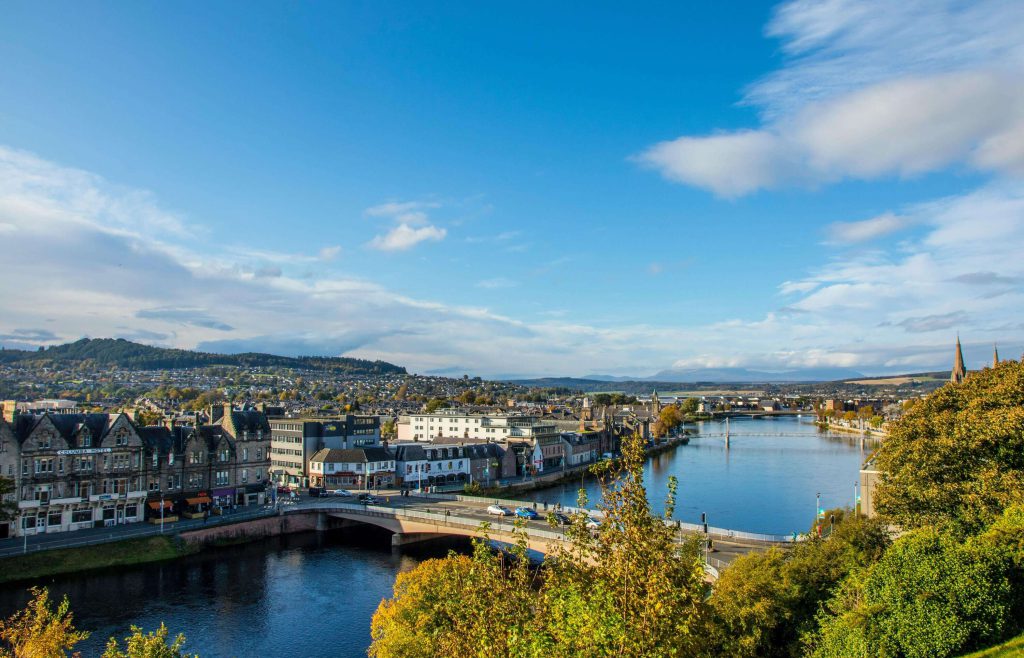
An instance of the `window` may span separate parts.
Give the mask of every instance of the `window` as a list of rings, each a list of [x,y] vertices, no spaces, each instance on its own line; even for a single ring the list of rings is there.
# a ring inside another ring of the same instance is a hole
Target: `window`
[[[115,446],[128,446],[128,439],[127,432],[122,429],[115,437]]]
[[[262,481],[262,469],[257,469],[256,472],[256,481],[258,482]]]
[[[148,487],[149,491],[153,492],[159,490],[159,482],[156,478],[149,481]]]
[[[38,448],[43,449],[47,449],[51,447],[51,437],[49,433],[42,433],[37,442]]]
[[[262,459],[262,449],[257,447],[256,452],[256,461],[261,461]]]
[[[64,473],[64,458],[59,456],[58,461],[58,471],[59,475]]]
[[[247,469],[242,469],[241,472],[241,483],[247,483],[248,480]]]
[[[247,447],[243,447],[242,454],[242,461],[248,461],[248,449]]]
[[[50,458],[38,458],[34,460],[34,472],[37,474],[53,474],[54,459]]]
[[[223,462],[227,462],[229,459],[229,452],[227,448],[221,450],[220,457],[220,461]]]
[[[78,462],[78,466],[77,470],[81,472],[93,472],[95,463],[93,456],[83,456]]]
[[[51,511],[48,516],[47,525],[52,527],[55,526],[62,526],[62,513],[59,511]]]
[[[92,510],[89,509],[73,510],[71,522],[74,523],[83,523],[92,522]]]
[[[159,456],[158,451],[154,451],[152,455],[152,466],[154,469],[158,467],[158,462]]]
[[[92,445],[91,435],[85,432],[81,437],[81,447],[91,447]]]
[[[228,471],[217,471],[216,476],[216,485],[228,485]]]
[[[49,503],[50,497],[50,491],[48,487],[41,487],[35,489],[34,494],[34,499],[38,501],[44,505]]]
[[[27,530],[28,529],[34,529],[36,526],[36,516],[22,516],[22,528]]]

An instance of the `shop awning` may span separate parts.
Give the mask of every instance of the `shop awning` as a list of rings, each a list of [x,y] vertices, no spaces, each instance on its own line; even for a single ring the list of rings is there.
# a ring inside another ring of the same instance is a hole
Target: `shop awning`
[[[201,497],[187,498],[186,500],[187,504],[191,505],[206,504],[212,503],[210,497],[206,496],[199,496]]]
[[[160,509],[161,505],[159,501],[152,501],[148,503],[150,508],[156,510]],[[172,501],[166,500],[162,502],[164,508],[171,508],[173,505]]]

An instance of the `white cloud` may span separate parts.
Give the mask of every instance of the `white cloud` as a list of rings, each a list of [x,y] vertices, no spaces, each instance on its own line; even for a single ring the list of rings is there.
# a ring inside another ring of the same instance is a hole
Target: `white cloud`
[[[370,280],[339,276],[319,267],[309,279],[289,271],[290,258],[315,259],[325,255],[282,255],[260,245],[209,245],[156,228],[162,223],[145,220],[153,235],[127,223],[110,222],[106,208],[129,203],[102,179],[9,151],[0,151],[0,224],[16,226],[17,249],[5,249],[0,264],[0,298],[5,300],[0,320],[0,339],[9,345],[72,340],[84,336],[127,336],[185,347],[232,350],[261,349],[294,354],[344,354],[390,360],[417,372],[472,363],[473,373],[582,374],[595,371],[652,374],[673,361],[776,369],[837,366],[868,370],[930,367],[947,363],[953,321],[969,348],[996,340],[1013,354],[1020,323],[1017,311],[1024,302],[1024,184],[991,184],[968,194],[896,209],[894,215],[916,226],[896,253],[857,250],[852,256],[836,252],[834,261],[778,286],[788,306],[757,320],[741,316],[729,321],[693,326],[610,325],[591,309],[536,311],[530,322],[487,308],[461,306],[403,295]],[[148,198],[150,217],[164,215],[150,197],[129,191],[127,199]]]
[[[487,289],[496,289],[509,288],[517,286],[517,282],[504,277],[494,277],[496,278],[485,279],[477,282],[476,287]]]
[[[867,241],[901,230],[910,224],[907,219],[889,212],[870,219],[854,222],[836,222],[829,226],[827,230],[831,242],[838,243],[855,243]]]
[[[330,261],[336,258],[341,251],[341,247],[336,245],[324,247],[318,252],[318,259],[325,261]]]
[[[429,226],[414,228],[406,224],[400,224],[385,234],[376,236],[368,243],[371,248],[386,251],[400,251],[409,249],[418,244],[425,241],[439,241],[444,239],[447,233],[446,229]]]
[[[404,215],[407,216],[413,213],[423,213],[424,210],[439,208],[441,204],[435,201],[410,201],[404,202],[391,201],[380,204],[368,208],[364,211],[367,216],[396,218]]]
[[[1006,176],[1024,173],[1024,2],[907,1],[898,5],[880,0],[814,2],[799,0],[781,5],[766,32],[781,39],[789,58],[781,69],[753,85],[744,101],[759,107],[764,121],[758,128],[683,137],[653,145],[636,158],[671,180],[705,188],[721,196],[731,197],[785,185],[827,183],[847,178],[872,179],[887,176],[911,176],[959,165]]]
[[[424,241],[441,241],[447,236],[447,229],[438,227],[430,223],[430,218],[425,210],[442,207],[440,203],[432,201],[412,201],[408,202],[389,202],[368,208],[364,213],[369,216],[386,218],[397,224],[385,234],[375,236],[367,245],[374,249],[385,251],[400,251],[407,250]]]

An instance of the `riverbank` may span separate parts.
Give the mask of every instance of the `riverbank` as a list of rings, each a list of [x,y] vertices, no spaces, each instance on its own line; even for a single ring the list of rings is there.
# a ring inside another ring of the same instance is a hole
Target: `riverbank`
[[[868,438],[876,440],[882,440],[888,437],[887,433],[882,430],[869,428],[865,429],[855,428],[818,422],[816,421],[813,423],[819,428],[831,431],[855,434]]]
[[[199,552],[200,545],[192,544],[170,536],[159,536],[139,539],[131,539],[101,544],[73,548],[55,549],[0,559],[0,584],[31,580],[58,575],[106,569],[113,567],[133,565],[170,560]]]
[[[528,480],[517,482],[504,487],[480,488],[471,492],[474,495],[499,498],[510,497],[514,494],[536,491],[557,487],[569,483],[578,482],[582,479],[592,479],[596,475],[591,471],[592,463],[546,475],[537,476]],[[689,443],[690,439],[689,435],[670,438],[662,443],[652,446],[648,446],[644,453],[646,458],[663,454]],[[462,493],[461,491],[447,493]]]

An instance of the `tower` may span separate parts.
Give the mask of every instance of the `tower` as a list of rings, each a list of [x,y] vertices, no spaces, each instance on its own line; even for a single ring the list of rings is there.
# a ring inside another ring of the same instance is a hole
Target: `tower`
[[[950,381],[955,384],[958,384],[962,382],[966,376],[966,368],[965,368],[959,336],[957,336],[956,343],[955,363],[951,375]]]
[[[652,398],[651,402],[652,406],[652,415],[658,415],[661,409],[661,405],[657,390],[655,389],[652,394]]]
[[[999,358],[997,345],[995,344],[994,343],[993,362],[993,368],[997,367],[999,363]]]

